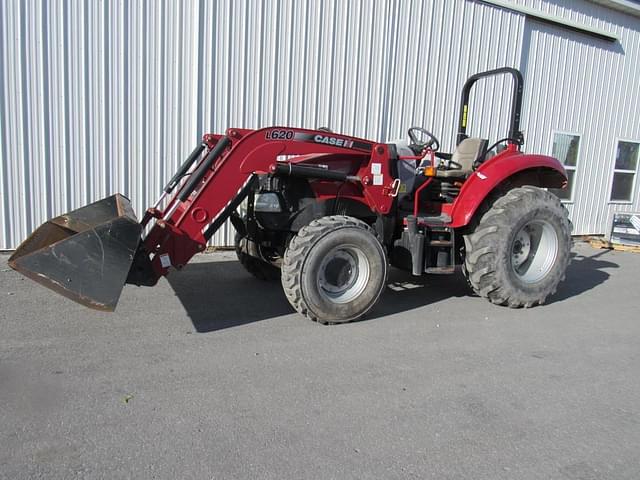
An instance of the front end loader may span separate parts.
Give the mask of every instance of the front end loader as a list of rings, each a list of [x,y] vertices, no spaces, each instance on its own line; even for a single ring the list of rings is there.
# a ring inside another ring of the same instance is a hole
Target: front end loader
[[[563,278],[569,259],[571,225],[562,204],[547,188],[563,188],[568,181],[563,167],[555,157],[522,153],[523,136],[519,129],[523,80],[517,69],[503,68],[472,76],[463,87],[455,152],[440,152],[438,138],[420,126],[409,129],[408,138],[386,144],[334,133],[326,129],[313,130],[287,127],[272,127],[255,130],[231,128],[224,135],[206,134],[167,184],[160,198],[138,222],[127,198],[117,194],[47,221],[22,243],[8,261],[11,267],[45,286],[91,308],[114,311],[124,284],[154,286],[159,278],[184,267],[195,254],[204,250],[210,237],[229,219],[236,229],[236,251],[243,266],[259,279],[281,279],[285,295],[297,312],[322,323],[339,323],[357,319],[369,311],[383,292],[390,265],[417,274],[453,274],[459,266],[474,291],[494,303],[514,307],[530,307],[545,301]],[[466,136],[470,89],[479,78],[508,74],[515,80],[509,133],[489,147],[488,140]]]

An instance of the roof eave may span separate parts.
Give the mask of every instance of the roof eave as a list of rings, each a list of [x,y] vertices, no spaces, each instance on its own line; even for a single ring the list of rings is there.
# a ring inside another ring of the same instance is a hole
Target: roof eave
[[[609,8],[615,10],[637,17],[640,17],[640,4],[626,0],[587,0],[589,1]]]

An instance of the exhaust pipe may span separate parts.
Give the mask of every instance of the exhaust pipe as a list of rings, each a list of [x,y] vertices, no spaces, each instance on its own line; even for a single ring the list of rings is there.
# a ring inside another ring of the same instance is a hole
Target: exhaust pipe
[[[116,194],[52,219],[37,228],[17,249],[9,259],[10,267],[48,288],[90,308],[106,311],[113,311],[117,304],[139,244],[142,228],[136,217],[129,200],[120,194]]]

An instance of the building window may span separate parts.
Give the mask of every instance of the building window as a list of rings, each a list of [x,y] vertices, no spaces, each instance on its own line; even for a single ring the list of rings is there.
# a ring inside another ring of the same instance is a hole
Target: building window
[[[639,154],[640,148],[640,143],[624,141],[619,141],[617,145],[616,158],[614,168],[610,200],[614,202],[629,202],[632,200]]]
[[[578,157],[580,137],[579,135],[562,133],[554,133],[553,137],[552,156],[558,159],[564,166],[567,173],[568,181],[568,185],[563,189],[549,189],[562,200],[571,201],[573,197],[573,189]]]

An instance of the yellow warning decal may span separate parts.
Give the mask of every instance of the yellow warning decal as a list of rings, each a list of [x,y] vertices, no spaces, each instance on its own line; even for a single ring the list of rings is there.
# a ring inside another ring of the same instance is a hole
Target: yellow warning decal
[[[464,105],[463,107],[462,126],[464,128],[466,128],[467,124],[467,117],[468,109],[468,105]]]

